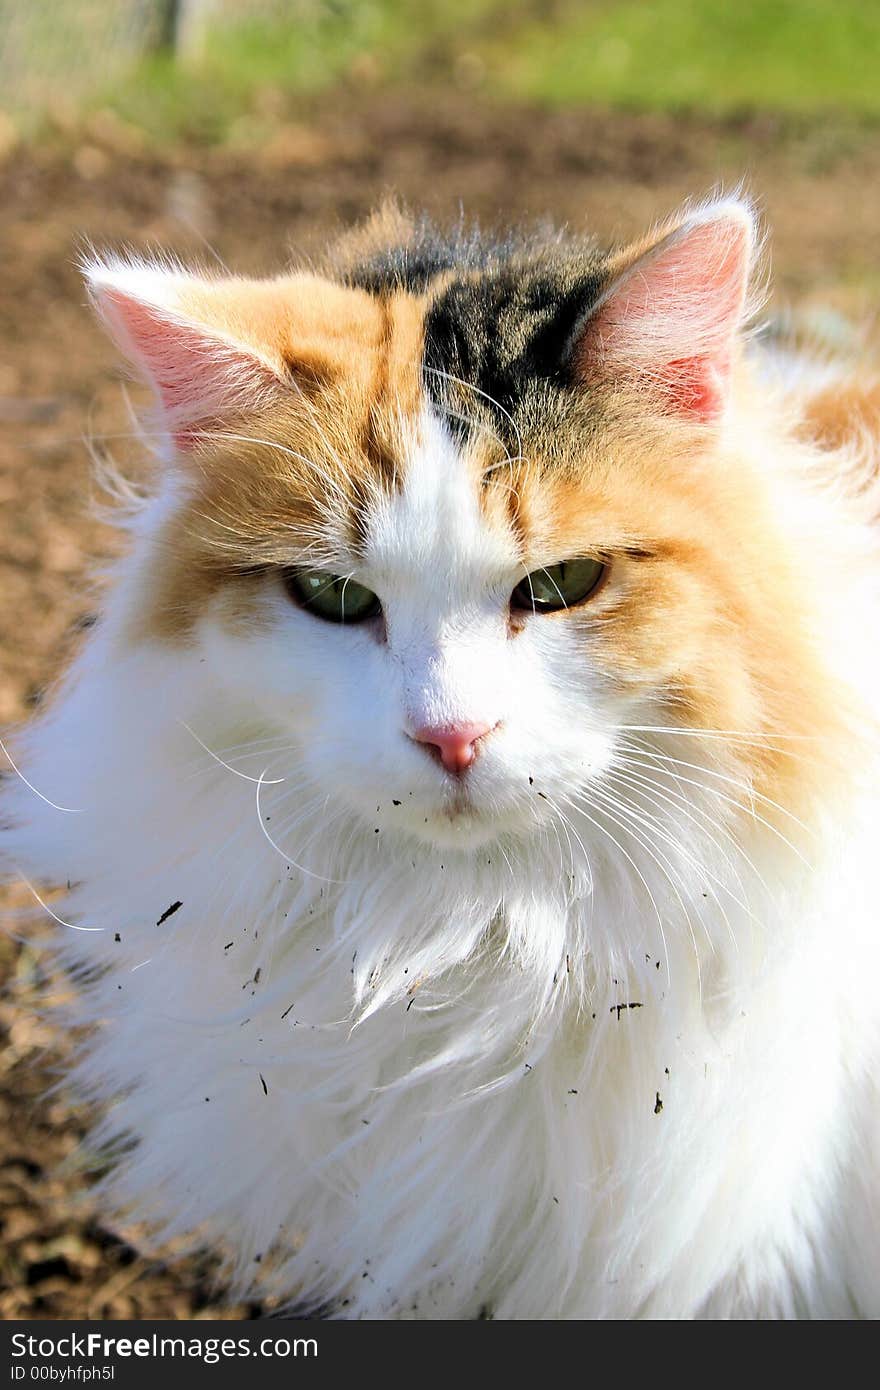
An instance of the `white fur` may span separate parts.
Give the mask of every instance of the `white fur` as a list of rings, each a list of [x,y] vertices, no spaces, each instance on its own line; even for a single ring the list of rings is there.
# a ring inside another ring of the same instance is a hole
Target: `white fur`
[[[228,1251],[234,1289],[265,1288],[354,1317],[578,1317],[876,1316],[880,1311],[876,1122],[876,737],[866,729],[863,762],[815,835],[784,841],[756,816],[735,838],[709,741],[663,733],[628,738],[654,759],[656,835],[622,829],[600,796],[621,724],[656,723],[651,701],[612,689],[554,622],[532,621],[514,642],[506,636],[505,602],[521,574],[514,554],[482,524],[463,460],[438,422],[427,415],[412,438],[405,490],[372,516],[368,558],[355,577],[381,593],[389,627],[385,646],[363,629],[323,625],[276,593],[266,595],[266,626],[246,640],[209,612],[192,646],[128,645],[121,635],[174,495],[171,490],[145,513],[108,611],[51,712],[19,741],[21,768],[58,811],[16,781],[8,797],[7,863],[32,880],[73,883],[58,916],[91,932],[58,928],[63,958],[109,969],[83,982],[71,1020],[99,1021],[76,1080],[107,1109],[94,1143],[137,1139],[99,1190],[108,1207],[150,1219],[159,1235],[211,1241]],[[776,442],[763,459],[795,544],[811,548],[815,573],[845,575],[846,603],[806,594],[831,668],[866,711],[877,687],[874,591],[855,552],[867,542],[842,505],[812,496],[797,457]],[[422,720],[459,717],[501,722],[469,774],[473,809],[457,815],[449,779],[405,731]],[[658,755],[692,764],[686,804],[674,772]]]

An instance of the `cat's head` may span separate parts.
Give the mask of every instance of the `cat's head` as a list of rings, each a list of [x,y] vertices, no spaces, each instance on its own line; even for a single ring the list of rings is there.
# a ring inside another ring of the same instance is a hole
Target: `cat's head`
[[[197,647],[232,705],[290,739],[292,749],[272,767],[303,776],[369,822],[442,844],[466,846],[597,806],[632,730],[649,724],[738,733],[722,751],[752,783],[767,772],[766,732],[792,726],[805,675],[795,587],[777,547],[766,497],[743,456],[735,399],[756,231],[747,205],[728,199],[686,213],[617,255],[554,239],[485,244],[472,236],[445,242],[426,229],[376,222],[325,274],[299,272],[265,281],[203,277],[177,269],[110,261],[89,266],[91,293],[118,346],[155,390],[167,448],[168,498],[128,626],[131,642]]]

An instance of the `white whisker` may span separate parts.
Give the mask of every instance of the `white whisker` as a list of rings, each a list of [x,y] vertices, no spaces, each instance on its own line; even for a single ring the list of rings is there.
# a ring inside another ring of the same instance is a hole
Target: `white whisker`
[[[725,775],[714,772],[710,769],[665,755],[642,749],[646,756],[655,760],[653,764],[636,761],[637,765],[649,770],[657,760],[684,767],[715,777],[744,792],[750,801],[756,799],[767,803],[788,817],[808,834],[812,834],[809,828],[778,804],[747,785]],[[796,846],[776,827],[757,812],[752,804],[737,799],[720,790],[676,773],[677,780],[687,785],[694,786],[747,812],[749,816],[769,830],[795,854],[807,868],[811,868],[810,863]]]
[[[512,426],[516,436],[519,453],[523,455],[523,444],[519,427],[512,414],[491,395],[461,378],[442,370],[424,365],[423,370],[429,373],[472,392],[484,399],[501,413],[509,422]]]
[[[726,865],[738,873],[729,854],[704,827],[708,825],[727,840],[738,859],[754,874],[757,881],[771,897],[770,889],[757,867],[728,827],[711,815],[693,799],[669,787],[661,788],[655,779],[638,770],[636,765],[626,760],[623,767],[615,765],[612,775],[616,779],[620,779],[645,796],[651,795],[668,803],[674,810],[699,827],[722,856]],[[616,756],[615,764],[621,760]]]
[[[43,899],[28,879],[19,873],[20,881],[24,884],[47,914],[63,927],[80,932],[89,933],[104,932],[106,928],[99,926],[85,926],[72,923],[61,918]]]
[[[708,887],[708,891],[719,910],[734,948],[738,949],[737,940],[724,905],[716,892],[716,888],[727,895],[748,916],[753,916],[747,901],[736,895],[727,883],[692,854],[682,841],[676,838],[664,822],[617,791],[613,798],[613,802],[623,815],[643,827],[645,834],[657,848],[658,840],[683,857],[688,867],[694,869]],[[684,875],[678,870],[676,876],[696,908],[713,951],[714,944],[703,920],[698,900],[694,891],[686,885]],[[671,861],[663,854],[664,861],[671,865]]]
[[[347,881],[328,878],[310,870],[295,860],[279,846],[265,828],[260,799],[260,795],[262,787],[270,784],[265,779],[264,775],[257,779],[247,779],[256,782],[256,808],[258,824],[264,837],[274,850],[288,865],[294,867],[307,876],[328,884],[344,885]]]
[[[284,782],[285,778],[268,779],[264,776],[255,778],[239,771],[211,750],[195,731],[184,720],[179,720],[179,722],[213,760],[235,776],[259,786],[264,785],[279,785]]]
[[[606,816],[622,830],[630,835],[645,850],[667,879],[684,915],[693,948],[697,973],[698,991],[702,999],[702,976],[700,954],[689,913],[679,890],[676,880],[680,875],[674,875],[670,860],[656,845],[651,843],[630,824],[606,805],[602,808],[593,807]],[[698,913],[709,946],[714,952],[714,945],[701,914]],[[596,791],[600,798],[608,803],[610,799],[603,793]],[[663,942],[665,950],[666,943],[664,934]]]
[[[0,748],[6,757],[13,770],[22,782],[41,800],[55,810],[70,814],[83,814],[83,808],[71,808],[57,804],[37,789],[24,775],[15,763],[4,742],[0,738]]]
[[[577,809],[580,814],[613,843],[617,851],[622,854],[633,869],[645,890],[657,920],[659,933],[661,938],[667,972],[669,977],[669,953],[661,914],[655,898],[650,886],[633,858],[610,831],[586,811],[584,806],[578,804]]]

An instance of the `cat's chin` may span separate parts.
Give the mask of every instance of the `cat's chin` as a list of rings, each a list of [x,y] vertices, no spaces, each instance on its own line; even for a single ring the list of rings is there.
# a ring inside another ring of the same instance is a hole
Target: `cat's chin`
[[[506,827],[493,820],[482,817],[475,813],[461,813],[456,815],[439,814],[428,818],[427,824],[415,825],[410,829],[420,841],[435,847],[462,850],[481,847],[493,842]]]
[[[526,822],[512,810],[507,814],[487,813],[473,803],[451,802],[424,815],[413,815],[405,825],[406,831],[422,843],[437,848],[446,848],[462,851],[481,849],[502,837],[528,828]]]

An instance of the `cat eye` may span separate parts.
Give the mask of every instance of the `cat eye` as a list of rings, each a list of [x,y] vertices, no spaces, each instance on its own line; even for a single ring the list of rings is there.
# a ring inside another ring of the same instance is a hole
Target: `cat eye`
[[[360,623],[378,615],[382,609],[377,595],[349,577],[336,575],[326,571],[301,569],[286,572],[284,578],[287,589],[298,604],[314,615],[328,621],[338,623]]]
[[[534,571],[528,575],[516,586],[511,597],[511,606],[517,609],[539,613],[556,611],[575,606],[583,602],[594,593],[606,573],[607,565],[597,559],[583,558],[566,561]]]

